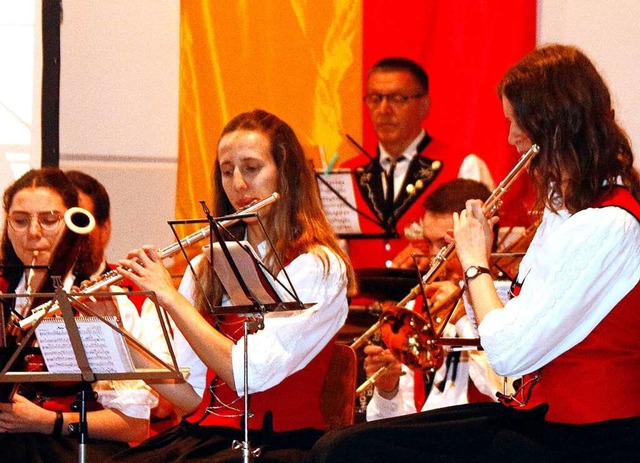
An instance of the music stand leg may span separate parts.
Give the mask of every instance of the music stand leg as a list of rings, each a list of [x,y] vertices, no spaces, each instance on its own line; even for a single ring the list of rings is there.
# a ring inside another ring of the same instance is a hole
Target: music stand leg
[[[79,444],[78,455],[78,459],[79,463],[86,463],[86,446],[88,434],[87,409],[87,400],[91,400],[95,399],[95,392],[93,391],[90,383],[83,382],[81,391],[77,393],[77,399],[71,406],[71,410],[79,412],[79,422],[70,424],[70,430],[72,433],[77,435]]]
[[[239,449],[242,451],[243,463],[250,463],[254,458],[259,456],[261,452],[261,448],[251,449],[249,438],[249,416],[248,379],[248,348],[249,320],[245,318],[244,325],[244,378],[243,389],[244,411],[243,419],[244,429],[244,438],[243,442],[233,441],[233,449]]]

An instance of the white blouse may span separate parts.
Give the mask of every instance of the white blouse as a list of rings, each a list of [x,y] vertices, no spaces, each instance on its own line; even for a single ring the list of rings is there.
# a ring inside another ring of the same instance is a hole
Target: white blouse
[[[303,303],[313,303],[313,307],[303,310],[266,313],[263,328],[248,338],[248,387],[250,393],[266,390],[276,385],[287,377],[303,368],[332,340],[344,323],[348,314],[346,268],[342,260],[327,248],[323,247],[328,259],[328,271],[324,269],[320,257],[312,253],[306,253],[299,256],[285,267],[297,295]],[[179,367],[189,367],[190,373],[187,380],[201,396],[206,385],[206,368],[178,330],[174,334],[174,343]],[[244,382],[244,341],[242,337],[232,348],[233,370],[237,393],[242,395]],[[198,290],[191,272],[186,272],[178,290],[193,302],[194,292]],[[274,287],[284,301],[293,301],[292,297],[276,284]],[[280,272],[276,278],[288,287],[284,272]],[[195,269],[203,256],[195,257],[192,263]],[[260,254],[264,255],[264,246],[260,246]],[[230,303],[225,299],[222,305]]]
[[[535,371],[585,339],[610,311],[640,280],[640,225],[633,215],[617,207],[600,208],[589,208],[572,215],[565,210],[556,214],[546,209],[541,224],[520,266],[518,281],[524,282],[519,295],[508,302],[503,309],[494,310],[487,314],[478,328],[482,344],[492,366],[500,375],[517,376]]]

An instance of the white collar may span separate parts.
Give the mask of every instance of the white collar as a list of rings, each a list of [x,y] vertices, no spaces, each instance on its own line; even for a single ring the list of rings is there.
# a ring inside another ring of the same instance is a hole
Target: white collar
[[[418,135],[407,147],[401,154],[401,156],[397,158],[399,162],[403,158],[411,161],[417,154],[417,148],[420,143],[426,135],[426,133],[423,128]],[[386,168],[391,162],[392,157],[385,149],[381,144],[379,144],[380,154],[380,164]]]

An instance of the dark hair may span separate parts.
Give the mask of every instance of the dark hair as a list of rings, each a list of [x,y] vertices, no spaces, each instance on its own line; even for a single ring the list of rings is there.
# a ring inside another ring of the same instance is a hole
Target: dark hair
[[[69,179],[60,169],[49,167],[44,167],[46,168],[30,170],[15,181],[5,190],[3,198],[3,207],[5,215],[4,227],[2,237],[0,263],[6,267],[3,272],[3,276],[9,283],[9,288],[13,290],[21,278],[23,271],[23,264],[16,254],[7,232],[7,217],[14,198],[17,193],[24,189],[31,188],[48,188],[58,193],[67,209],[78,205],[78,194],[76,189]]]
[[[104,186],[95,178],[81,171],[71,170],[66,172],[67,176],[74,185],[83,193],[90,197],[93,203],[94,210],[93,212],[97,225],[103,225],[110,217],[110,201],[109,196]]]
[[[554,44],[542,47],[529,54],[507,72],[498,86],[499,95],[507,98],[513,107],[516,121],[532,142],[539,145],[540,153],[534,157],[529,168],[537,197],[537,208],[547,206],[556,211],[554,200],[564,192],[562,199],[566,208],[573,213],[588,207],[620,178],[636,197],[640,200],[640,181],[633,165],[633,155],[628,137],[624,131],[616,122],[609,91],[605,82],[593,64],[581,51],[574,47]]]
[[[350,291],[355,291],[355,280],[348,256],[339,246],[337,238],[324,214],[314,173],[294,132],[288,124],[274,115],[263,110],[258,109],[250,112],[241,113],[228,122],[222,131],[220,138],[235,131],[252,131],[262,133],[270,142],[271,152],[279,173],[277,191],[281,198],[272,206],[272,212],[263,222],[277,253],[285,263],[303,253],[312,252],[320,256],[328,267],[328,261],[321,246],[326,246],[342,259],[346,265]],[[235,212],[223,189],[220,163],[215,162],[213,173],[214,199],[214,213],[219,216]],[[277,266],[268,253],[265,260],[272,270],[277,270]],[[220,294],[214,293],[216,298]]]
[[[427,211],[438,214],[443,213],[451,214],[454,212],[460,212],[465,209],[465,204],[468,199],[479,199],[485,202],[492,192],[484,184],[474,180],[458,178],[442,184],[435,189],[428,195],[423,203],[423,208]]]
[[[380,71],[405,71],[410,73],[414,78],[425,94],[428,94],[429,90],[429,79],[427,74],[423,68],[416,62],[407,58],[397,57],[388,57],[380,60],[371,68],[368,74],[370,75],[375,72]]]

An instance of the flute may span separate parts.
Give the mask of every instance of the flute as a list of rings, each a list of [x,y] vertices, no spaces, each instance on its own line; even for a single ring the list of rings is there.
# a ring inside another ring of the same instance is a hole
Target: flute
[[[179,241],[174,243],[159,250],[159,258],[164,259],[170,257],[178,253],[182,247],[190,246],[210,236],[211,230],[209,225],[187,236]],[[233,217],[242,215],[255,213],[260,209],[278,200],[280,195],[275,191],[269,196],[244,208],[229,216],[229,218],[219,222],[224,226],[230,226],[240,221],[241,219]],[[50,301],[33,309],[32,314],[19,322],[20,328],[27,329],[33,325],[37,320],[46,314],[51,315],[57,315],[60,311],[58,303]],[[102,275],[95,281],[80,290],[81,295],[94,293],[101,289],[114,284],[124,278],[115,270],[110,270]]]

